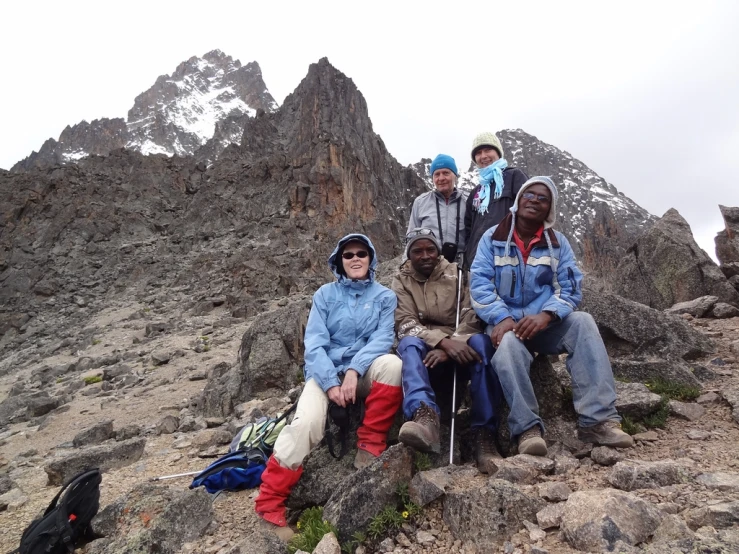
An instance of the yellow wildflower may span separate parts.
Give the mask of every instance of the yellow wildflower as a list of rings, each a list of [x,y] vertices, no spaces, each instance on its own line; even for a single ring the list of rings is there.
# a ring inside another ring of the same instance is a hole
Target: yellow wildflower
[[[297,524],[297,528],[299,529],[301,528],[301,524],[300,520]]]
[[[407,519],[409,516],[409,512],[407,511],[403,511],[402,514],[401,514],[404,519]]]

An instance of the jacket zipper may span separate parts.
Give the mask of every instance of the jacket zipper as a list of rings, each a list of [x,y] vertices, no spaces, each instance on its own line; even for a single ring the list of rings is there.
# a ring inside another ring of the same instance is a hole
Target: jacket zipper
[[[515,269],[512,273],[512,279],[509,297],[514,298],[516,284],[517,276]]]
[[[574,272],[572,268],[568,268],[568,276],[573,290],[573,294],[576,293],[576,284],[574,276]]]

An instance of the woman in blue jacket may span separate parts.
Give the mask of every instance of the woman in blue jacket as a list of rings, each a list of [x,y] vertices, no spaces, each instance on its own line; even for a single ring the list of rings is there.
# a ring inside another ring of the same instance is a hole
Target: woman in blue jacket
[[[329,401],[344,407],[355,402],[359,398],[365,398],[365,414],[358,432],[357,454],[353,465],[359,469],[368,465],[385,450],[387,434],[402,401],[401,374],[402,360],[390,353],[394,336],[394,313],[397,303],[395,293],[375,281],[374,276],[378,261],[371,241],[362,234],[350,234],[341,239],[327,263],[338,280],[324,285],[315,293],[305,333],[305,386],[299,399],[293,420],[280,434],[262,477],[262,483],[255,507],[259,516],[278,527],[285,527],[285,501],[302,474],[302,461],[323,438]]]

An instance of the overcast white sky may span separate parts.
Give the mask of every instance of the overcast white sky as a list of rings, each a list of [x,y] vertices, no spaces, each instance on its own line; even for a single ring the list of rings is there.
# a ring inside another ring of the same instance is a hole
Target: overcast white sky
[[[717,204],[739,205],[739,93],[739,2],[628,2],[512,2],[318,1],[208,2],[136,0],[114,3],[57,0],[36,2],[5,2],[0,10],[4,24],[0,39],[0,167],[8,168],[51,137],[57,138],[65,125],[102,117],[125,117],[136,95],[150,87],[159,75],[169,73],[184,59],[218,48],[244,63],[257,60],[270,91],[280,104],[306,74],[309,65],[324,56],[355,81],[366,98],[374,126],[393,155],[404,165],[445,151],[466,168],[471,140],[479,131],[518,127],[576,156],[642,206],[658,216],[673,206],[688,220],[700,245],[714,256],[713,237],[723,227]]]

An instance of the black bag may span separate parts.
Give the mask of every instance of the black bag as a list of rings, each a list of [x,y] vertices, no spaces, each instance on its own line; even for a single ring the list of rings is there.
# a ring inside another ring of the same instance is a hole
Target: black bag
[[[69,480],[55,496],[42,516],[31,523],[24,531],[17,552],[21,554],[65,554],[73,551],[78,540],[82,539],[88,541],[94,538],[89,524],[99,509],[101,475],[98,469],[92,469],[81,473]]]
[[[330,455],[336,459],[341,460],[348,451],[349,448],[348,441],[350,429],[350,417],[348,408],[341,407],[333,402],[329,403],[328,415],[326,423],[325,439],[329,450]],[[331,421],[339,428],[338,437],[340,449],[338,456],[335,452],[334,447],[334,436],[330,427]]]

